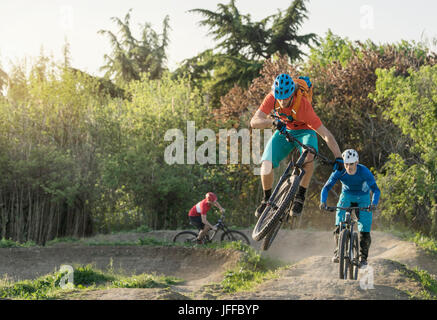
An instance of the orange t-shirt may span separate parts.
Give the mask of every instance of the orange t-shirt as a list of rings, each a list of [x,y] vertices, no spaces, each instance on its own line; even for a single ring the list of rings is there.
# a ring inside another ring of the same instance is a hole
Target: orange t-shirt
[[[294,122],[286,122],[288,130],[298,130],[305,129],[316,130],[322,125],[321,121],[314,111],[311,105],[305,97],[302,97],[300,106],[298,110],[296,115],[292,113],[292,109],[291,107],[293,102],[291,103],[289,108],[280,109],[279,103],[276,103],[277,111],[281,119],[288,120],[294,119]],[[269,115],[275,107],[275,99],[273,94],[271,91],[265,98],[259,109],[267,115]],[[295,99],[295,94],[293,99]]]

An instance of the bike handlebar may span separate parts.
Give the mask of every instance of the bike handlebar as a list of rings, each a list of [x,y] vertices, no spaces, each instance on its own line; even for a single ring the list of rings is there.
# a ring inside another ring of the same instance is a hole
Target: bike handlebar
[[[321,160],[326,163],[332,165],[335,163],[335,160],[331,160],[317,152],[313,147],[309,146],[306,145],[302,143],[286,131],[284,132],[280,132],[280,134],[282,134],[286,136],[291,143],[291,141],[295,142],[302,147],[302,148],[307,150]],[[270,114],[271,117],[276,119],[280,121],[284,121],[284,120],[280,118],[280,117],[273,114]],[[286,120],[285,119],[286,122],[290,122],[292,121]]]
[[[331,207],[327,207],[322,210],[333,212],[337,209],[348,211],[356,210],[363,211],[368,211],[370,210],[370,206],[364,207],[342,207],[335,206]]]

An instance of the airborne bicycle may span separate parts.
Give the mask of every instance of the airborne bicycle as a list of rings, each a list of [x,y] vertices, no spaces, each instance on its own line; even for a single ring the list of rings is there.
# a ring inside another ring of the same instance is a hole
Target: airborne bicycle
[[[330,160],[319,153],[312,147],[303,144],[285,130],[279,134],[283,134],[289,143],[297,143],[303,150],[296,162],[291,160],[278,182],[267,203],[266,207],[259,217],[252,234],[252,238],[257,241],[263,240],[261,247],[262,250],[268,250],[274,240],[282,225],[289,220],[292,229],[296,228],[298,221],[301,217],[290,216],[289,214],[297,191],[301,180],[305,173],[303,166],[308,153],[314,154],[314,159],[319,158],[322,162],[333,165],[335,161]],[[275,115],[270,115],[271,117],[279,120],[280,118]]]
[[[219,231],[223,232],[221,235],[220,240],[221,242],[228,241],[241,241],[245,244],[250,245],[250,242],[247,236],[243,233],[239,231],[229,229],[224,222],[226,216],[221,215],[216,225],[215,224],[216,230],[210,230],[205,236],[201,244],[210,243],[214,240]],[[174,242],[193,244],[197,244],[198,233],[193,231],[187,230],[177,233],[173,239],[173,243]]]
[[[337,209],[346,211],[344,220],[340,222],[339,229],[340,231],[338,245],[339,267],[339,279],[348,279],[357,280],[359,268],[359,233],[353,229],[359,218],[359,211],[369,211],[370,207],[356,207],[357,203],[351,203],[352,207],[326,207],[325,210],[335,212]]]

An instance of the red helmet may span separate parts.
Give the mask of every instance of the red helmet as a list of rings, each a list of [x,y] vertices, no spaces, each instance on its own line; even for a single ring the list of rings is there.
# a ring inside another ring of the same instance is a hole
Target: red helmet
[[[214,193],[210,192],[208,192],[205,197],[208,201],[214,202],[217,201],[217,197]]]

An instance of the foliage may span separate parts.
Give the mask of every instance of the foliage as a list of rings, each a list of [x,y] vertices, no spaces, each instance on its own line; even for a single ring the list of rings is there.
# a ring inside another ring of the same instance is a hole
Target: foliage
[[[425,250],[426,252],[437,255],[437,240],[434,239],[423,235],[417,232],[416,232],[414,236],[415,237],[410,237],[409,240],[415,243]]]
[[[253,288],[258,284],[268,279],[275,279],[278,275],[278,267],[277,263],[263,257],[251,247],[241,243],[242,242],[231,242],[226,245],[226,247],[242,251],[244,254],[243,258],[235,268],[227,271],[221,284],[223,291],[227,293],[249,290]]]
[[[415,229],[437,237],[437,204],[435,195],[437,194],[437,164],[436,160],[437,130],[437,111],[436,107],[437,87],[437,65],[431,66],[424,66],[416,71],[412,69],[408,70],[409,76],[396,76],[395,69],[377,71],[378,79],[375,93],[372,97],[381,105],[384,117],[390,119],[395,125],[401,129],[402,134],[409,138],[409,143],[404,146],[408,151],[407,157],[393,151],[378,178],[380,182],[384,201],[383,208],[384,217],[390,220],[397,220],[402,219],[403,223],[411,224]]]
[[[142,274],[130,276],[130,277],[117,274],[111,271],[105,272],[96,269],[90,265],[85,266],[76,266],[74,270],[74,292],[76,295],[79,292],[87,290],[111,288],[160,288],[182,283],[183,280],[175,277],[163,276],[159,276],[148,274]],[[68,297],[68,294],[73,292],[72,290],[62,289],[60,286],[60,282],[65,273],[57,272],[52,273],[33,280],[25,280],[16,282],[6,279],[0,280],[0,298],[13,299],[37,300],[58,299]]]
[[[106,35],[109,37],[113,50],[111,55],[105,55],[106,64],[100,69],[106,72],[106,76],[113,79],[116,84],[120,84],[127,83],[132,80],[139,80],[142,73],[148,72],[153,80],[161,77],[166,68],[166,51],[169,41],[169,16],[166,16],[163,22],[163,29],[162,34],[158,34],[154,31],[149,23],[145,23],[141,28],[141,39],[137,39],[133,36],[130,24],[131,10],[125,15],[124,20],[116,17],[110,19],[118,25],[121,38],[119,39],[116,34],[108,30],[100,30],[99,34]]]
[[[145,274],[136,275],[129,277],[124,277],[114,281],[111,283],[111,287],[116,288],[154,288],[167,287],[171,285],[175,285],[184,282],[184,280],[174,277],[164,276],[160,276]]]
[[[35,242],[29,241],[24,243],[20,243],[9,239],[2,238],[0,241],[0,248],[12,248],[25,247],[29,247],[36,246]]]
[[[396,152],[405,157],[412,154],[404,147],[411,141],[392,120],[383,115],[383,111],[369,95],[375,91],[377,78],[376,69],[395,68],[393,72],[397,75],[408,75],[411,70],[417,70],[424,65],[435,65],[436,55],[421,44],[403,42],[391,45],[376,45],[369,41],[364,44],[359,42],[353,43],[329,32],[318,48],[313,49],[307,63],[300,68],[289,63],[286,56],[277,56],[275,60],[265,62],[259,77],[254,79],[247,90],[236,86],[221,98],[221,107],[216,113],[221,121],[226,121],[234,126],[248,126],[249,120],[270,90],[272,81],[277,74],[286,72],[295,77],[299,75],[309,75],[314,85],[313,107],[325,126],[332,132],[341,149],[353,148],[359,151],[360,162],[371,168],[375,172],[380,171],[392,152]],[[330,174],[330,170],[319,168],[315,172],[308,197],[307,208],[315,207],[319,200],[320,189]],[[329,155],[330,151],[324,143],[319,143],[321,154]],[[312,210],[307,220],[320,218]],[[338,193],[338,185],[333,191]],[[315,202],[312,206],[311,201]]]
[[[424,289],[417,293],[409,293],[411,298],[415,299],[426,300],[437,300],[437,282],[432,275],[430,275],[427,271],[419,269],[417,266],[413,269],[408,269],[402,272],[412,279],[419,282]]]
[[[56,65],[43,55],[29,69],[24,65],[18,65],[10,76],[12,81],[5,100],[0,101],[0,121],[2,134],[0,138],[0,169],[3,173],[0,179],[1,198],[0,221],[2,236],[25,242],[31,240],[40,244],[54,237],[90,234],[92,228],[90,208],[95,196],[95,180],[97,172],[96,146],[92,137],[89,124],[93,121],[93,107],[107,100],[105,95],[99,95],[98,82],[71,69]]]
[[[304,0],[294,0],[285,11],[281,11],[256,22],[252,21],[250,14],[244,15],[236,8],[235,0],[231,0],[228,4],[218,4],[216,12],[204,9],[194,9],[189,12],[197,13],[205,17],[199,25],[209,27],[209,33],[218,43],[214,49],[208,49],[197,56],[184,61],[176,74],[188,73],[193,81],[211,94],[212,104],[215,107],[219,105],[220,97],[225,95],[235,84],[246,89],[252,79],[257,77],[264,61],[270,59],[276,52],[286,56],[292,61],[301,59],[304,55],[302,47],[317,43],[317,36],[312,33],[299,36],[298,32],[303,22],[307,17],[307,11]]]

